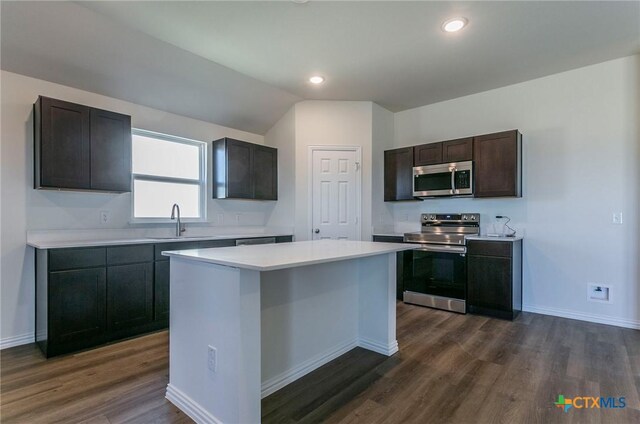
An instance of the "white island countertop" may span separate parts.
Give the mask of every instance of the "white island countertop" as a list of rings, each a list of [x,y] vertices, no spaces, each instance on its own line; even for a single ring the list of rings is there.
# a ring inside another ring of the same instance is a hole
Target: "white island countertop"
[[[400,243],[388,243],[361,241],[331,240],[317,240],[315,241],[307,241],[265,245],[243,246],[175,251],[166,251],[161,254],[167,256],[233,267],[261,271],[269,271],[323,263],[378,255],[414,249],[416,245]]]

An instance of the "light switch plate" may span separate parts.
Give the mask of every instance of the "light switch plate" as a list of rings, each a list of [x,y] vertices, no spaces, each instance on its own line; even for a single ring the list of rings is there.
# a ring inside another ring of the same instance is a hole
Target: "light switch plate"
[[[215,373],[217,370],[217,349],[210,345],[208,347],[208,368],[211,372]]]

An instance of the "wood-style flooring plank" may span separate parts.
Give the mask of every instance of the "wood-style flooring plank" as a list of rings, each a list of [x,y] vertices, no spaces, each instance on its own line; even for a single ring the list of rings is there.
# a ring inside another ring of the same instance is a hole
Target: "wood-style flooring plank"
[[[608,423],[623,424],[640,422],[640,331],[528,313],[524,313],[512,322],[479,316],[463,315],[397,303],[397,335],[400,351],[390,358],[358,347],[262,400],[263,423],[329,423],[333,424],[460,423]],[[184,424],[194,422],[164,398],[168,376],[168,333],[161,332],[96,349],[46,360],[34,344],[0,351],[0,422],[26,424],[72,423],[93,424]],[[624,409],[572,409],[566,413],[555,407],[554,402],[560,393],[567,397],[582,396],[626,397],[627,405]]]

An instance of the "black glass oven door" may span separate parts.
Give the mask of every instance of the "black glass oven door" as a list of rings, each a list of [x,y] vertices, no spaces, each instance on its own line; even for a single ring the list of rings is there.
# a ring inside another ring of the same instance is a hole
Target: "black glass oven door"
[[[458,253],[423,251],[417,249],[405,252],[405,260],[409,262],[405,264],[404,289],[408,291],[464,300],[466,296],[466,263],[464,254]]]

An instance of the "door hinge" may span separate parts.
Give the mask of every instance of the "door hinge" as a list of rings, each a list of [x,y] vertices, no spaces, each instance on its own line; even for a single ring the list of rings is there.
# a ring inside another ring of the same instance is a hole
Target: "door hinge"
[[[355,217],[355,223],[358,224],[359,220],[359,218],[357,217]]]
[[[356,172],[360,170],[360,164],[359,162],[355,162],[355,170]]]

